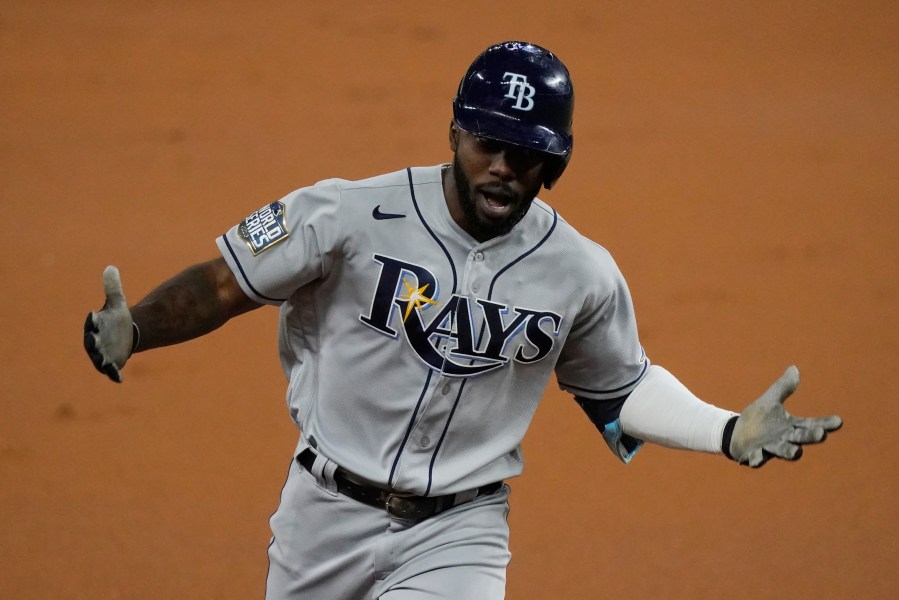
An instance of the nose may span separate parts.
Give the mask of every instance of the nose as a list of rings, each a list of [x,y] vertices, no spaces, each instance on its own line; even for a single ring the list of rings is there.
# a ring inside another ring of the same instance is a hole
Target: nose
[[[514,172],[508,155],[506,149],[500,149],[492,155],[489,169],[489,173],[503,181],[510,181],[514,176]]]

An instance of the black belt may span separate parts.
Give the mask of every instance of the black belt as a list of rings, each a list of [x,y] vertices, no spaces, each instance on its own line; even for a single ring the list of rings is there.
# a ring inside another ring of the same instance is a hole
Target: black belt
[[[502,481],[491,483],[477,489],[474,494],[470,492],[432,497],[418,496],[405,492],[392,491],[360,482],[342,468],[337,467],[334,478],[338,492],[357,501],[386,510],[389,515],[397,520],[417,522],[483,495],[491,494],[499,490],[504,485]],[[297,458],[298,463],[311,473],[317,455],[311,450],[306,448]]]

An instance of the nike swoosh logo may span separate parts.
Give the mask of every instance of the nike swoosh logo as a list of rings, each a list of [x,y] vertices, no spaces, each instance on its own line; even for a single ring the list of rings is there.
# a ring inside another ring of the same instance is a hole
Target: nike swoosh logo
[[[373,218],[377,220],[404,218],[407,216],[403,214],[385,213],[380,211],[380,204],[373,209],[372,214]]]

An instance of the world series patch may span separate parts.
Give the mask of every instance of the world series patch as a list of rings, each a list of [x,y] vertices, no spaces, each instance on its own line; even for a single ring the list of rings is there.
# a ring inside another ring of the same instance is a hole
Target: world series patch
[[[259,254],[281,241],[289,237],[289,233],[285,225],[285,205],[280,201],[276,201],[256,211],[250,215],[239,224],[237,230],[238,236],[247,244],[254,256]]]

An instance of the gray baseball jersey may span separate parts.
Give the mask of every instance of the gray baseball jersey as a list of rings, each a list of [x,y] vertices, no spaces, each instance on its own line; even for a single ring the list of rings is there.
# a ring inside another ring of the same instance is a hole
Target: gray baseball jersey
[[[642,351],[627,285],[609,253],[578,233],[551,208],[537,198],[521,222],[508,234],[480,244],[454,222],[444,201],[440,165],[404,170],[360,181],[324,180],[259,209],[216,241],[245,293],[256,301],[280,306],[279,343],[282,366],[289,381],[287,400],[291,416],[320,452],[345,469],[380,484],[424,495],[448,494],[516,476],[523,470],[520,444],[554,369],[561,388],[595,403],[623,398],[640,382],[649,362]]]

